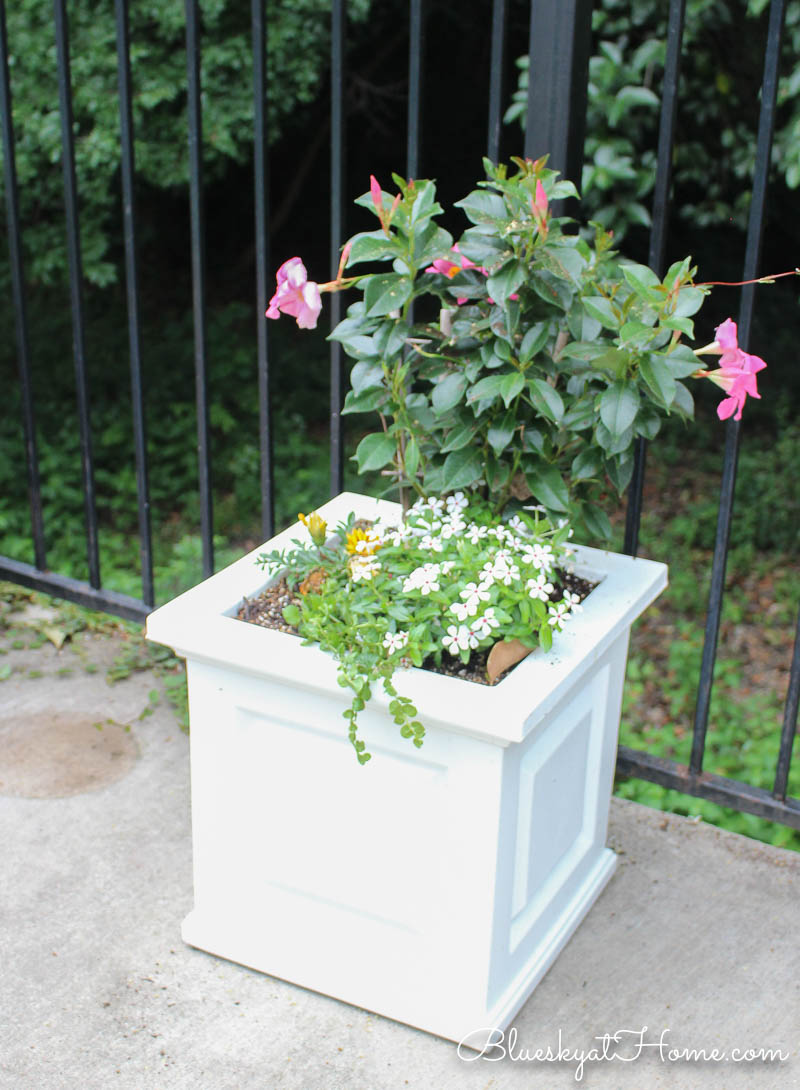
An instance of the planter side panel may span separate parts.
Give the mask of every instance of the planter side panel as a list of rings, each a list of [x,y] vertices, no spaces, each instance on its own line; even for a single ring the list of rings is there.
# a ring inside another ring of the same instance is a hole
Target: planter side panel
[[[628,642],[627,631],[597,660],[579,688],[568,695],[521,745],[509,747],[505,754],[501,840],[514,846],[504,852],[500,865],[494,931],[489,1006],[497,1012],[497,1025],[503,1025],[535,987],[586,913],[612,874],[616,859],[605,845]]]
[[[342,712],[348,699],[341,689],[338,700],[190,661],[192,784],[195,908],[184,924],[184,938],[190,944],[293,982],[449,1037],[484,1013],[487,988],[503,751],[500,747],[441,731],[430,732],[421,751],[397,736],[397,728],[381,713],[364,713],[362,731],[374,760],[359,767],[347,738]]]

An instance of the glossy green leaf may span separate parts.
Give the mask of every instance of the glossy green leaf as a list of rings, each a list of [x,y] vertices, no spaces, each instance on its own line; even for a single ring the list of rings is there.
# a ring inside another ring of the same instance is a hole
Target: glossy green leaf
[[[362,439],[357,448],[355,456],[359,472],[380,469],[393,461],[396,451],[396,443],[394,437],[381,432],[368,435]]]
[[[657,401],[667,408],[671,406],[676,394],[676,381],[672,374],[668,365],[661,357],[651,355],[641,360],[639,365],[640,373],[647,386]]]
[[[628,383],[615,383],[610,385],[600,398],[599,407],[601,419],[611,433],[615,438],[620,436],[633,424],[640,405],[640,397],[636,387]]]
[[[394,273],[372,275],[366,282],[364,293],[367,316],[380,316],[388,314],[394,310],[399,310],[411,296],[412,284],[408,277]]]
[[[443,477],[443,491],[447,492],[468,487],[480,479],[483,473],[483,466],[479,451],[471,447],[449,453],[445,459]]]
[[[467,385],[466,377],[463,372],[454,372],[446,375],[444,379],[434,386],[431,398],[434,411],[438,414],[445,413],[459,403],[462,398]]]
[[[526,482],[537,501],[541,503],[549,510],[556,512],[566,512],[569,505],[569,496],[568,491],[561,475],[554,466],[542,465],[533,470],[525,473]]]
[[[564,415],[564,404],[559,392],[547,382],[543,380],[535,378],[528,381],[528,390],[532,403],[539,413],[556,423],[560,422]]]

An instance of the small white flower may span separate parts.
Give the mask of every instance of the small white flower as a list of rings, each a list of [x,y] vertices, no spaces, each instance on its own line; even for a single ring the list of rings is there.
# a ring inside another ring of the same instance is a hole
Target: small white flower
[[[567,591],[564,595],[564,599],[567,604],[567,607],[573,612],[581,612],[583,608],[582,606],[580,597],[576,594]]]
[[[353,582],[366,581],[370,581],[380,569],[380,563],[373,555],[366,555],[354,554],[349,561],[349,567],[351,578]]]
[[[448,511],[452,512],[454,510],[462,510],[466,508],[469,502],[462,491],[459,491],[454,494],[446,498],[446,504]]]
[[[419,590],[424,596],[440,589],[438,581],[440,573],[440,564],[428,563],[415,569],[405,580],[403,586],[403,592],[408,593],[414,590]]]
[[[550,615],[547,622],[552,626],[560,626],[570,619],[569,607],[563,601],[555,606],[551,605],[548,611]]]
[[[524,533],[527,532],[528,528],[524,521],[519,517],[521,516],[515,514],[512,518],[508,520],[507,526],[511,530]]]
[[[523,563],[530,565],[546,573],[553,569],[555,563],[555,559],[550,545],[541,545],[539,542],[528,545],[526,545],[522,557]]]
[[[431,534],[427,534],[419,540],[419,547],[434,552],[442,552],[445,547],[441,538]]]
[[[484,565],[484,571],[488,571],[495,582],[500,582],[507,586],[519,579],[520,573],[518,566],[514,563],[513,558],[506,550],[500,550],[495,556],[494,561]],[[482,576],[482,581],[486,578]]]
[[[540,571],[536,577],[528,580],[526,586],[530,597],[535,599],[537,598],[546,603],[554,590],[553,584],[547,581],[547,575],[544,571]]]
[[[408,643],[408,631],[400,631],[396,633],[387,632],[383,640],[383,646],[389,655],[403,649]]]
[[[455,602],[450,605],[450,612],[454,613],[457,619],[461,622],[465,621],[469,615],[468,607],[465,603]]]
[[[481,540],[487,536],[488,528],[485,526],[474,523],[470,523],[465,535],[468,541],[473,545],[477,545]]]
[[[449,560],[441,563],[441,574],[446,575],[456,566],[456,562],[453,560]]]
[[[454,625],[448,626],[447,634],[442,639],[443,646],[454,656],[458,655],[459,651],[473,649],[478,646],[479,641],[475,634],[471,632],[469,628],[462,624],[457,627]]]
[[[482,586],[478,586],[473,582],[469,582],[460,593],[460,597],[465,603],[467,611],[470,616],[475,616],[480,608],[481,602],[489,600],[490,596],[489,590]]]
[[[499,623],[494,614],[494,607],[489,607],[482,616],[475,618],[470,627],[474,635],[481,639],[485,639],[490,637],[493,629],[499,628]]]

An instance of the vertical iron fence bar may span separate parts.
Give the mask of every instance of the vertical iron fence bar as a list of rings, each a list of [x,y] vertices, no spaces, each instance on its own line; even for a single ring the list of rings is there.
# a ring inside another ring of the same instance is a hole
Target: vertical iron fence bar
[[[128,0],[115,0],[121,145],[121,165],[126,279],[132,403],[138,508],[138,516],[143,602],[150,607],[154,607],[153,565],[145,417],[142,382],[141,359],[134,185],[135,171],[130,56]]]
[[[669,218],[672,171],[672,155],[677,109],[682,39],[685,16],[685,0],[671,0],[668,20],[667,45],[660,117],[656,178],[654,190],[652,224],[649,243],[649,265],[662,277],[664,270],[667,228]],[[632,556],[637,555],[642,508],[643,487],[645,476],[647,441],[640,435],[635,444],[633,477],[629,486],[623,551]]]
[[[407,158],[406,173],[408,180],[418,176],[420,155],[421,121],[420,113],[422,66],[424,44],[423,11],[423,0],[410,0],[409,43],[408,109],[407,126]]]
[[[79,422],[86,530],[87,552],[90,585],[97,590],[101,587],[94,475],[87,377],[86,372],[84,322],[82,291],[82,268],[74,145],[68,27],[65,0],[54,0],[54,7],[62,144],[62,158],[65,198],[68,258],[73,334],[73,341]]]
[[[343,232],[343,212],[345,141],[344,106],[344,40],[346,9],[345,0],[333,0],[331,14],[331,146],[330,159],[331,193],[330,261],[331,277],[338,264]],[[337,341],[330,342],[330,490],[332,497],[343,490],[344,467],[343,435],[341,411],[343,403],[344,370],[341,346]],[[337,325],[341,317],[341,294],[335,291],[331,296],[331,330]]]
[[[727,425],[720,501],[702,660],[695,715],[690,771],[698,774],[702,768],[722,607],[727,556],[730,533],[740,435],[740,421],[730,420]],[[785,0],[771,0],[753,185],[748,225],[743,280],[753,279],[757,275],[763,233],[765,207],[775,116],[781,36],[785,12]],[[754,300],[754,284],[743,289],[739,314],[738,342],[745,351],[748,347]]]
[[[800,610],[798,616],[786,703],[773,794],[778,800],[785,801],[794,740],[797,729],[798,713],[800,706]]]
[[[254,195],[256,258],[256,309],[259,406],[261,505],[261,530],[265,541],[274,535],[274,490],[269,361],[268,322],[265,315],[269,292],[269,245],[268,222],[269,194],[267,93],[267,26],[264,0],[252,0],[251,17],[253,60],[254,120]]]
[[[525,157],[535,159],[549,153],[548,165],[576,183],[580,183],[583,159],[588,79],[588,67],[591,45],[592,0],[533,0],[530,11],[528,96],[525,135]]]
[[[22,403],[22,418],[35,565],[42,571],[46,566],[46,555],[32,390],[23,256],[19,217],[19,205],[15,153],[15,144],[8,59],[9,54],[4,0],[0,0],[0,121],[2,132],[9,254]]]
[[[499,152],[502,112],[503,70],[506,15],[506,0],[494,0],[492,12],[490,84],[487,153],[489,159],[496,163],[499,159]]]
[[[197,416],[198,466],[203,564],[204,577],[211,576],[214,567],[213,544],[213,519],[211,481],[206,348],[206,307],[205,230],[202,170],[202,121],[198,10],[197,0],[185,0],[187,65],[190,190],[195,376]]]

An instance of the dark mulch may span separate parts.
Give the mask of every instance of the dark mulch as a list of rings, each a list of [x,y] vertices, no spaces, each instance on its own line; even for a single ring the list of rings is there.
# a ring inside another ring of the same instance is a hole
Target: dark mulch
[[[286,622],[283,616],[283,609],[291,603],[300,604],[301,598],[300,593],[291,590],[285,577],[281,577],[278,581],[268,587],[254,599],[244,598],[236,617],[241,620],[294,635],[299,635],[297,629]],[[442,656],[442,662],[439,666],[432,657],[423,662],[423,669],[483,684],[488,684],[486,667],[490,648],[472,652],[467,664],[447,654]],[[582,602],[597,584],[565,572],[559,572],[559,581],[555,586],[550,600],[559,602],[565,591],[578,595]],[[506,676],[515,667],[511,667],[499,680]]]

